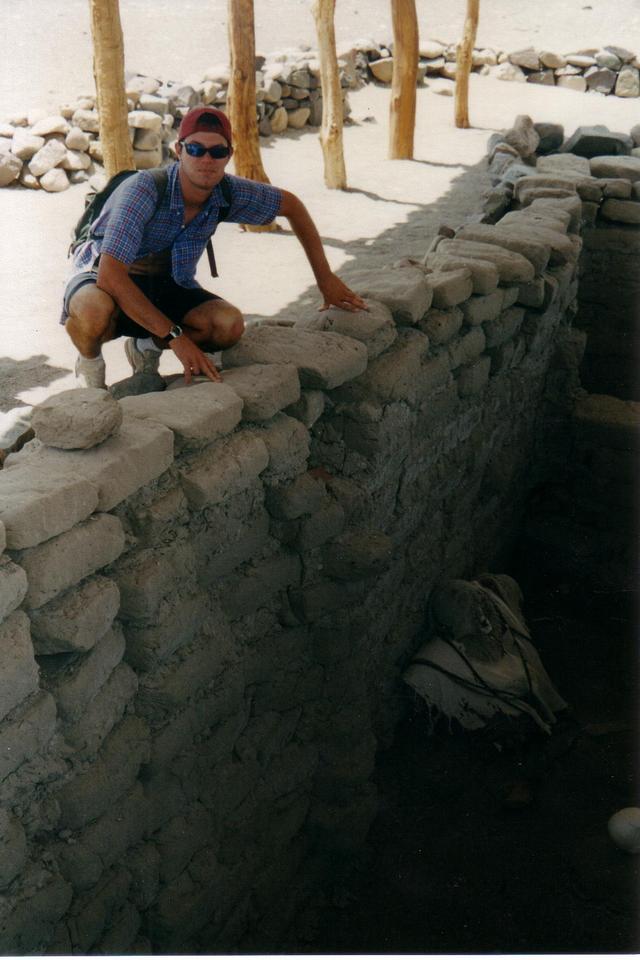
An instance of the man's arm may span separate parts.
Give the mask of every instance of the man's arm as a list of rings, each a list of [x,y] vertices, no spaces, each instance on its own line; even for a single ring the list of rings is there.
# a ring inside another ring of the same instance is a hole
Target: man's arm
[[[286,217],[303,248],[314,273],[317,284],[323,297],[322,310],[332,305],[354,312],[361,309],[367,309],[365,301],[332,272],[325,255],[318,231],[309,213],[299,198],[286,190],[282,190],[282,200],[278,215]]]
[[[104,253],[100,257],[97,281],[97,286],[109,294],[125,314],[154,336],[162,339],[166,338],[172,325],[172,321],[154,306],[130,278],[127,265]],[[169,341],[169,345],[183,365],[187,384],[191,381],[192,376],[203,375],[214,381],[219,381],[222,377],[196,344],[184,334]]]

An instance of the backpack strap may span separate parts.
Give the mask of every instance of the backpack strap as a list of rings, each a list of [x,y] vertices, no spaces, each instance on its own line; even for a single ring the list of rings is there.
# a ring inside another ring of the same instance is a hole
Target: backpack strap
[[[228,216],[233,198],[230,178],[225,174],[220,182],[220,185],[223,196],[224,204],[220,206],[219,211],[218,222],[223,222]],[[218,277],[218,273],[211,238],[208,239],[206,246],[207,254],[211,276]]]

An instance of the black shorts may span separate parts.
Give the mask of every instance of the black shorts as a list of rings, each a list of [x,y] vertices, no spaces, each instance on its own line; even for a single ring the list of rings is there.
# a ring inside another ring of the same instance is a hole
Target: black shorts
[[[209,300],[220,300],[220,297],[201,288],[188,288],[180,286],[171,278],[129,273],[130,278],[152,303],[157,308],[174,323],[181,324],[185,315],[192,309]],[[61,322],[66,323],[71,298],[80,288],[87,284],[95,284],[97,280],[97,271],[83,271],[73,276],[67,284],[64,295],[64,304]],[[152,335],[120,310],[116,317],[116,335],[121,336],[145,338]]]

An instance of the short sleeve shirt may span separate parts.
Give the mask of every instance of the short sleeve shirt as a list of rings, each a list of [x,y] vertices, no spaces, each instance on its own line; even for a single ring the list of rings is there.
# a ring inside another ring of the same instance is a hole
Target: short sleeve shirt
[[[89,240],[75,252],[71,275],[93,269],[99,254],[104,253],[127,265],[150,254],[171,249],[171,274],[175,282],[187,288],[199,287],[195,277],[196,267],[208,241],[219,224],[221,207],[227,205],[220,184],[216,186],[204,207],[188,225],[184,226],[184,203],[178,175],[179,163],[167,167],[168,178],[167,187],[159,204],[155,181],[150,173],[142,171],[124,181],[113,193],[92,225]],[[280,188],[227,174],[231,195],[226,221],[259,225],[271,222],[279,212],[282,196]]]

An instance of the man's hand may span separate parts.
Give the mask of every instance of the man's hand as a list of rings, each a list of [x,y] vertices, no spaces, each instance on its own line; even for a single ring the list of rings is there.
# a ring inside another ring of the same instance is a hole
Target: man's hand
[[[366,303],[358,294],[353,291],[336,275],[332,273],[325,279],[318,281],[318,285],[323,298],[323,303],[319,310],[325,310],[333,306],[349,311],[354,312],[368,309]]]
[[[221,382],[222,378],[219,372],[199,347],[184,334],[170,341],[170,347],[183,365],[186,384],[191,384],[193,376],[205,376],[213,382]]]

